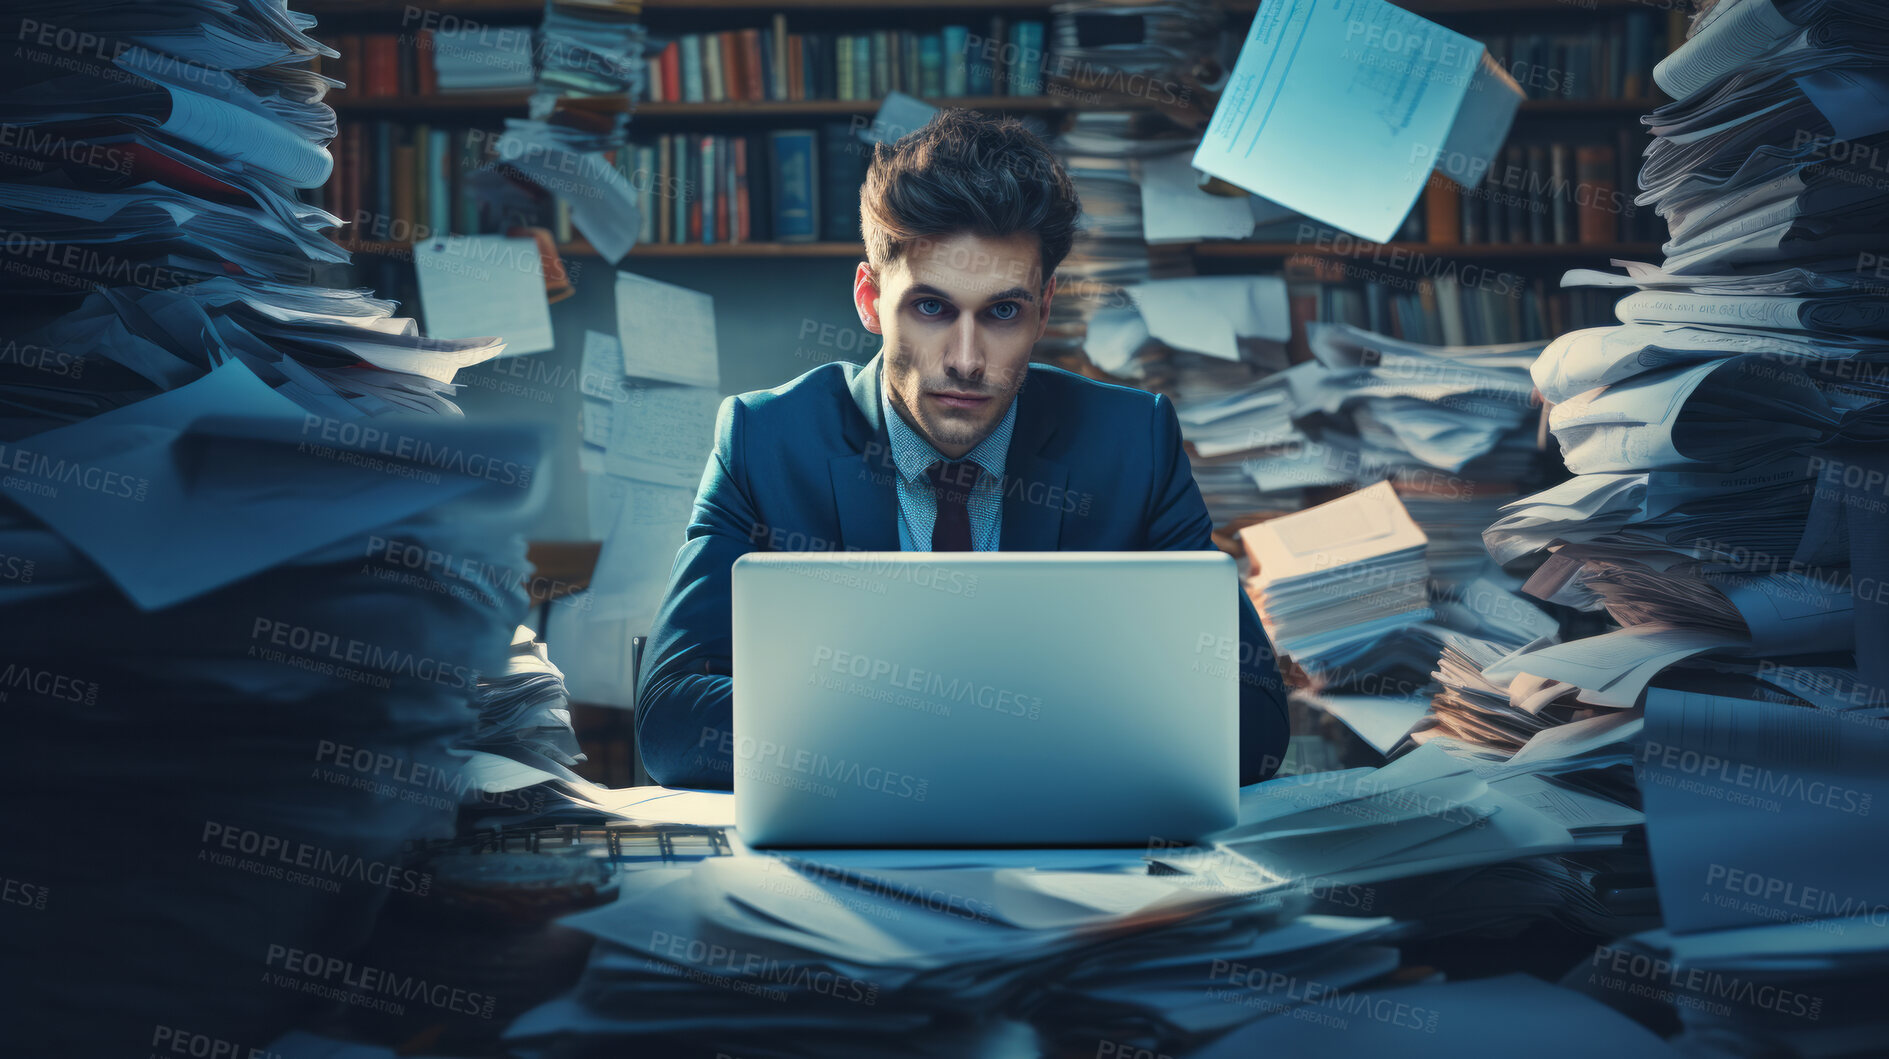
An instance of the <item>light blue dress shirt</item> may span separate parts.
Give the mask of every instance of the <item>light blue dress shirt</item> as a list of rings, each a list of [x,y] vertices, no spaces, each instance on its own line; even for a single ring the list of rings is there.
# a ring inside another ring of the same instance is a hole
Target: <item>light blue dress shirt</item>
[[[901,551],[929,551],[936,515],[936,497],[926,469],[944,457],[897,414],[882,386],[881,393],[882,416],[887,425],[889,443],[897,470],[896,487],[899,508],[898,529]],[[1016,402],[1013,397],[1003,419],[991,433],[964,456],[980,468],[967,503],[973,551],[997,551],[1000,540],[1003,478],[1007,451],[1014,429]]]

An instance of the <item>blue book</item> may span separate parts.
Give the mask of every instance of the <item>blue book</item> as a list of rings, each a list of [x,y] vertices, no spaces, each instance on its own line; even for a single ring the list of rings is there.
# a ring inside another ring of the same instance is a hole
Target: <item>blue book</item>
[[[774,239],[781,242],[816,242],[819,226],[819,172],[817,135],[812,129],[773,130],[770,134],[770,164],[774,195]]]
[[[943,96],[964,96],[970,94],[968,43],[968,27],[961,25],[944,26],[941,32],[944,82]]]
[[[451,189],[448,175],[452,148],[450,131],[443,129],[433,129],[428,132],[427,161],[427,178],[429,214],[428,227],[432,233],[444,233],[451,230]]]
[[[1039,20],[1020,20],[1013,23],[1011,32],[1016,48],[1014,61],[1010,66],[1011,95],[1034,96],[1043,94],[1042,73],[1045,61],[1044,49],[1045,33],[1044,23]]]
[[[680,77],[684,102],[704,102],[705,98],[702,63],[702,37],[698,34],[684,34],[680,39]]]

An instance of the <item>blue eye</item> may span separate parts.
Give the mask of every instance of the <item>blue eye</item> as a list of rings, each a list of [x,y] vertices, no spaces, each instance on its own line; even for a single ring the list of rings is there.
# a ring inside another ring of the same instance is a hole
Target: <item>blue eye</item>
[[[935,316],[942,314],[942,302],[934,298],[925,298],[913,303],[915,308],[924,316]],[[941,307],[937,312],[927,311],[922,307],[928,304],[937,305]]]
[[[1020,313],[1020,307],[1014,302],[1001,302],[991,308],[997,319],[1005,321],[1015,319]],[[1002,313],[998,310],[1007,310]]]

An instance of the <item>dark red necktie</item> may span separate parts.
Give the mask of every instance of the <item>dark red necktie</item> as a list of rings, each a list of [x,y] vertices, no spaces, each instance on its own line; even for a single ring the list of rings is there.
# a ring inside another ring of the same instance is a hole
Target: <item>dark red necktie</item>
[[[969,459],[957,461],[937,461],[927,469],[936,499],[936,513],[931,544],[931,551],[973,551],[968,510],[968,500],[979,471],[978,465]]]

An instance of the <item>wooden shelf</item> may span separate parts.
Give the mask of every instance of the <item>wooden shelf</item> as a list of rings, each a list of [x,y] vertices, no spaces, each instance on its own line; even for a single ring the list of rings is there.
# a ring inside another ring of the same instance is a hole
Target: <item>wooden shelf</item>
[[[864,244],[839,242],[782,243],[778,242],[746,242],[741,243],[691,244],[638,244],[629,253],[633,257],[702,258],[779,258],[783,259],[864,257]],[[343,241],[338,244],[352,253],[368,255],[409,255],[412,243],[383,241]],[[594,256],[597,252],[587,241],[560,243],[557,249],[560,256]]]
[[[1518,244],[1433,245],[1425,243],[1374,244],[1357,240],[1330,247],[1292,243],[1262,243],[1231,241],[1206,241],[1193,243],[1156,244],[1155,248],[1189,255],[1202,260],[1233,261],[1269,261],[1301,256],[1328,257],[1365,257],[1383,254],[1413,254],[1464,260],[1543,260],[1627,258],[1656,261],[1662,254],[1661,243],[1621,243],[1552,245]],[[701,244],[639,244],[630,251],[631,257],[704,258],[863,258],[864,244],[843,242],[784,243],[776,242]],[[341,242],[350,252],[372,255],[409,253],[411,243],[380,241]],[[558,245],[561,256],[593,256],[597,251],[582,240]]]
[[[1613,257],[1657,260],[1663,254],[1659,243],[1557,244],[1502,244],[1434,245],[1426,243],[1397,243],[1377,244],[1355,240],[1328,247],[1294,243],[1256,243],[1233,241],[1211,241],[1187,244],[1196,258],[1208,260],[1270,260],[1302,256],[1347,258],[1376,256],[1383,254],[1420,254],[1435,258],[1511,261],[1532,260],[1589,259],[1602,260]]]
[[[1671,101],[1664,98],[1642,99],[1527,99],[1520,106],[1521,113],[1539,115],[1596,116],[1615,117],[1650,113]]]
[[[1047,10],[1055,0],[642,0],[643,12],[679,13],[740,10],[775,11],[872,11],[902,16],[922,12],[962,10]],[[1578,13],[1596,9],[1621,9],[1644,6],[1647,0],[1582,0],[1577,4],[1564,0],[1397,0],[1400,7],[1424,15],[1493,13],[1558,12]],[[530,16],[542,13],[543,3],[530,0],[432,0],[427,9],[445,15]],[[344,0],[305,0],[290,5],[296,11],[323,17],[349,17],[402,18],[407,8],[404,4],[348,2]],[[1249,15],[1257,10],[1258,0],[1220,0],[1220,6],[1232,14]]]
[[[878,98],[851,100],[692,102],[632,102],[622,96],[592,96],[563,100],[565,106],[592,109],[626,109],[636,121],[763,117],[794,118],[877,113],[882,101]],[[338,114],[400,115],[449,112],[462,113],[487,113],[524,112],[529,94],[525,91],[459,92],[367,99],[334,99],[329,102]],[[1125,97],[1083,103],[1057,93],[1038,96],[937,97],[926,101],[942,107],[1015,112],[1051,112],[1088,109],[1116,109],[1147,105]]]

